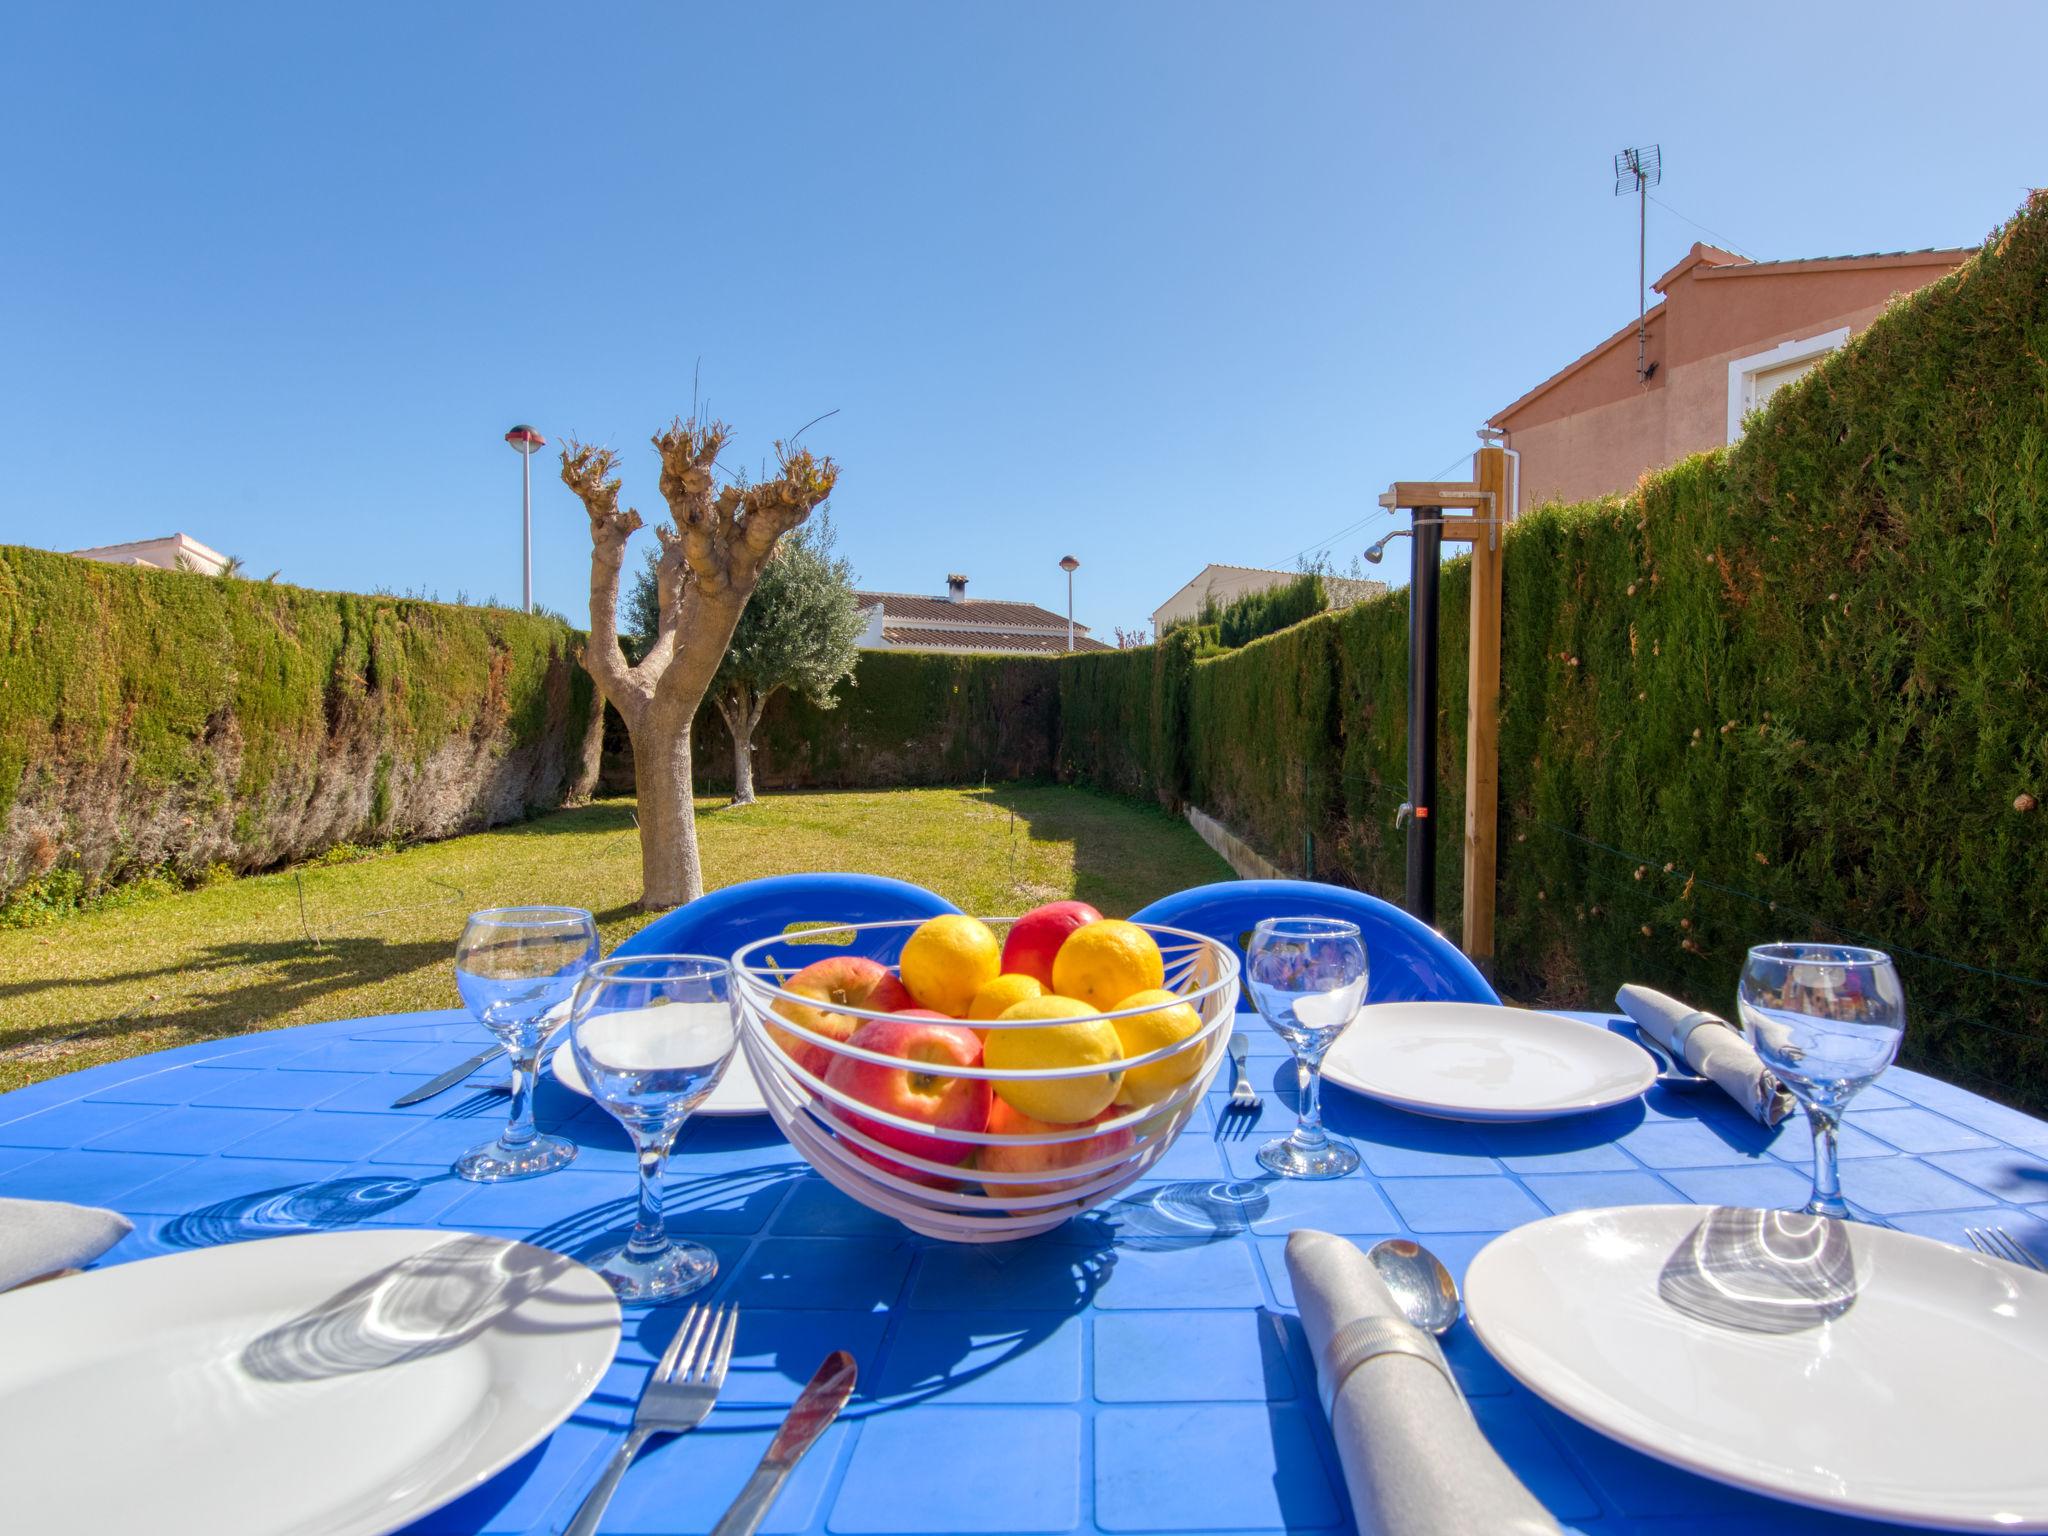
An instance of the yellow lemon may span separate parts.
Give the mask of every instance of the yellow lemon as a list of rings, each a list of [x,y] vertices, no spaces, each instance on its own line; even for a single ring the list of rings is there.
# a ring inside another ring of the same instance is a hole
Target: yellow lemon
[[[1127,996],[1115,1005],[1116,1010],[1155,1004],[1152,1012],[1110,1020],[1118,1035],[1123,1056],[1128,1059],[1146,1055],[1189,1038],[1201,1029],[1201,1018],[1195,1009],[1177,994],[1159,988]],[[1172,1057],[1127,1070],[1116,1103],[1134,1107],[1159,1102],[1196,1074],[1202,1067],[1205,1051],[1189,1048]]]
[[[1107,919],[1076,929],[1061,946],[1052,963],[1053,992],[1089,1003],[1095,1011],[1107,1011],[1132,994],[1164,986],[1163,958],[1157,945],[1146,931],[1127,921]]]
[[[902,981],[919,1005],[955,1018],[964,1017],[978,989],[997,976],[1000,968],[1000,946],[993,933],[979,920],[966,915],[950,914],[928,920],[915,929],[903,949],[900,964]]]
[[[1028,1027],[990,1028],[985,1035],[983,1064],[995,1069],[1018,1070],[1096,1066],[1110,1068],[1122,1058],[1117,1033],[1109,1022],[1093,1016],[1095,1010],[1077,999],[1051,994],[1013,1004],[996,1022],[1036,1021]],[[1098,1073],[1046,1080],[995,1080],[993,1091],[1014,1109],[1031,1118],[1057,1124],[1079,1124],[1097,1117],[1116,1097],[1122,1074],[1114,1069]]]
[[[983,984],[972,997],[966,1016],[970,1021],[990,1021],[999,1017],[1014,1004],[1044,996],[1045,988],[1035,977],[1006,972]]]

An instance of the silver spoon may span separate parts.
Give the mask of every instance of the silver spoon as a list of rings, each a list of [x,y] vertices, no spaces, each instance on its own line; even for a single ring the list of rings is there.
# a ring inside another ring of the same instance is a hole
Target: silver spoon
[[[1453,1276],[1431,1251],[1410,1239],[1392,1238],[1377,1242],[1366,1254],[1409,1322],[1438,1336],[1447,1332],[1460,1316],[1460,1300]]]

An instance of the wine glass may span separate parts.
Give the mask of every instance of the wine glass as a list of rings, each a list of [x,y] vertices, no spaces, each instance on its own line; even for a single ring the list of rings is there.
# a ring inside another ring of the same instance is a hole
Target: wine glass
[[[637,955],[603,960],[590,967],[577,987],[570,1020],[572,1050],[581,1075],[593,1098],[618,1119],[635,1145],[639,1169],[638,1219],[628,1243],[594,1261],[594,1266],[623,1300],[664,1300],[692,1292],[710,1282],[717,1272],[716,1254],[701,1244],[671,1239],[665,1227],[661,1194],[664,1168],[673,1141],[690,1112],[710,1095],[728,1068],[738,1037],[729,963],[716,958],[686,955]]]
[[[1824,944],[1788,943],[1751,948],[1742,972],[1739,991],[1740,1016],[1761,1059],[1806,1109],[1814,1138],[1814,1183],[1806,1213],[1840,1219],[1852,1217],[1840,1193],[1837,1170],[1837,1137],[1840,1118],[1850,1099],[1892,1064],[1905,1030],[1905,1006],[1901,984],[1890,957],[1876,950]]]
[[[1367,986],[1368,960],[1358,925],[1344,920],[1319,917],[1283,917],[1258,922],[1247,950],[1246,984],[1263,1019],[1293,1050],[1303,1077],[1297,1125],[1291,1133],[1262,1147],[1256,1155],[1262,1167],[1281,1176],[1316,1179],[1337,1177],[1355,1170],[1360,1160],[1356,1149],[1327,1135],[1320,1120],[1321,1061],[1330,1046],[1359,1013]]]
[[[511,1106],[507,1124],[494,1141],[476,1147],[457,1160],[453,1170],[466,1180],[493,1182],[529,1177],[558,1169],[573,1160],[577,1149],[570,1140],[538,1133],[533,1118],[533,1089],[540,1053],[549,1030],[548,1015],[567,1003],[580,976],[600,951],[595,921],[589,911],[566,907],[538,906],[486,910],[471,915],[459,942],[456,960],[456,982],[465,1007],[501,1041],[511,1059]]]

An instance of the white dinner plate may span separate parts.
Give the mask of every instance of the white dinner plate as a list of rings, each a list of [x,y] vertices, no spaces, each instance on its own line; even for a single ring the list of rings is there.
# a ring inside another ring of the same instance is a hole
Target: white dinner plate
[[[736,1049],[723,1077],[703,1103],[692,1111],[693,1115],[724,1116],[767,1114],[767,1106],[742,1050]],[[552,1051],[551,1062],[556,1081],[572,1092],[588,1097],[588,1088],[582,1077],[570,1042],[564,1041]]]
[[[1657,1067],[1652,1057],[1628,1038],[1597,1026],[1543,1012],[1474,1003],[1408,1002],[1368,1005],[1338,1038],[1325,1060],[1326,1080],[1400,1108],[1435,1117],[1480,1121],[1528,1121],[1600,1110],[1638,1097],[1656,1081]]]
[[[1715,1480],[1809,1506],[1947,1530],[2048,1532],[2048,1276],[1895,1230],[1783,1212],[1663,1206],[1582,1211],[1525,1225],[1491,1242],[1469,1265],[1467,1315],[1486,1348],[1518,1379],[1563,1412],[1639,1451]]]
[[[125,1264],[0,1295],[0,1499],[9,1531],[146,1531],[155,1536],[382,1536],[474,1488],[536,1446],[583,1401],[612,1361],[620,1335],[620,1307],[607,1285],[581,1263],[533,1246],[465,1233],[359,1228],[226,1245]]]

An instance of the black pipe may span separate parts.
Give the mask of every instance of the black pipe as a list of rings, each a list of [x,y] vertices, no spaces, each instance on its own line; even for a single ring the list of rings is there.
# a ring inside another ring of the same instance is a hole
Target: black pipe
[[[1412,509],[1410,608],[1410,660],[1408,715],[1410,819],[1407,832],[1406,863],[1406,907],[1421,921],[1434,927],[1436,902],[1436,778],[1439,656],[1438,651],[1438,609],[1442,508],[1420,507]]]

